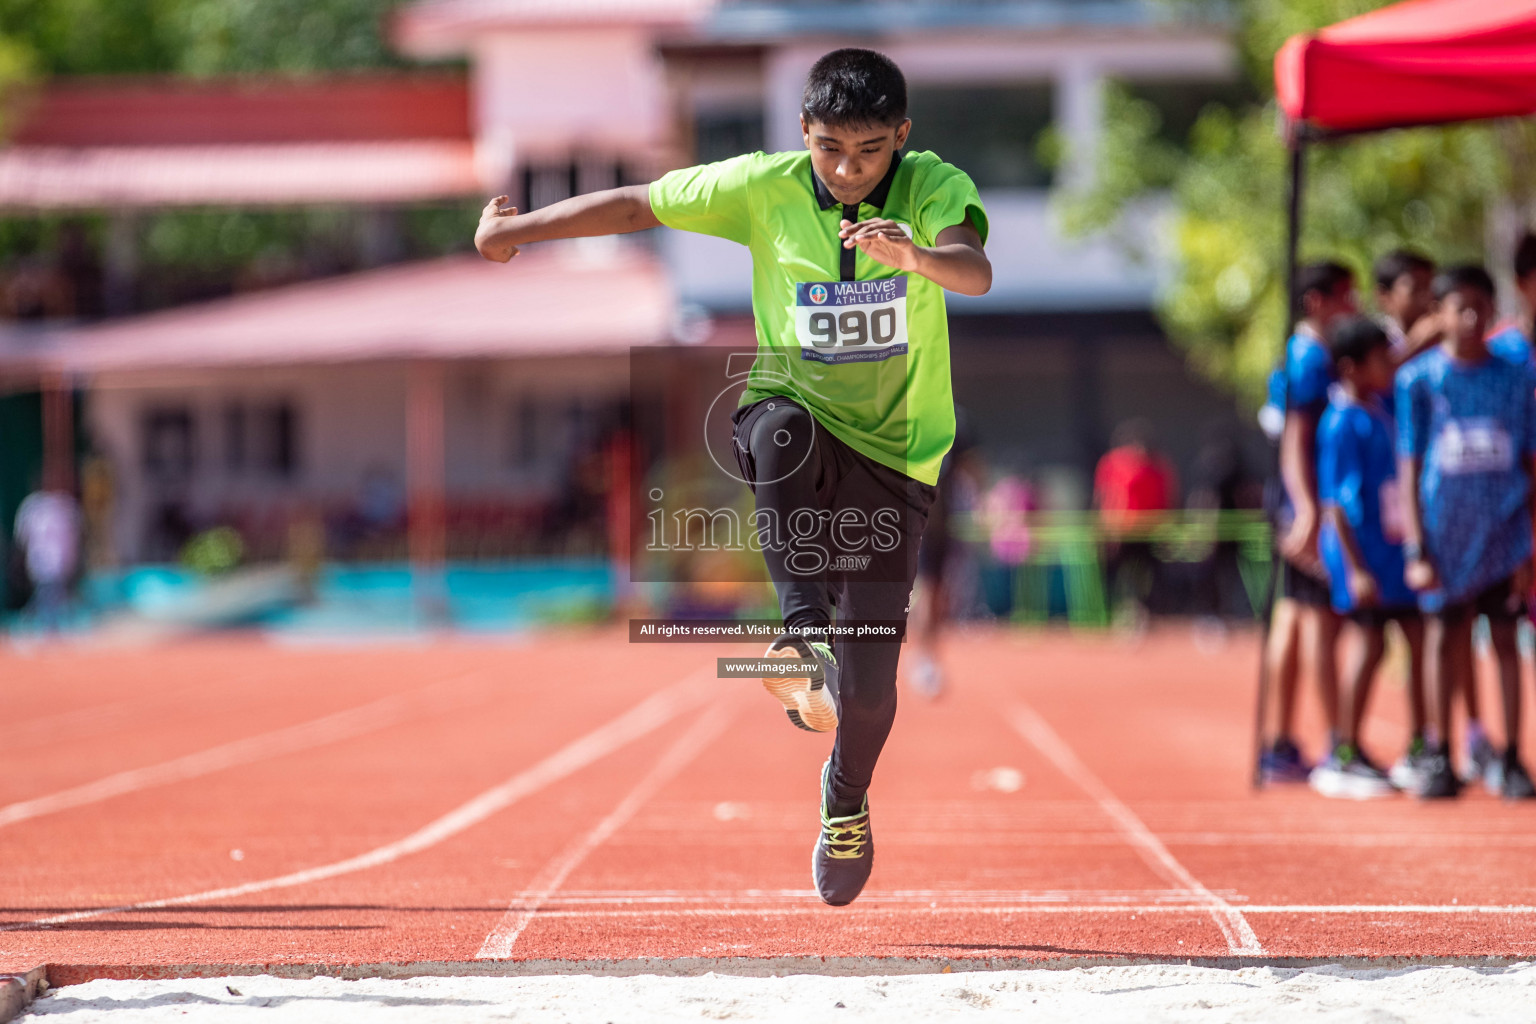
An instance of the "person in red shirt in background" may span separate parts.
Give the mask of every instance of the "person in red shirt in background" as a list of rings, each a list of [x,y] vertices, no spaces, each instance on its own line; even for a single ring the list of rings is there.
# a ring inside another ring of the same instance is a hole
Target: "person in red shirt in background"
[[[1175,473],[1167,460],[1153,449],[1152,427],[1144,418],[1123,422],[1114,432],[1111,449],[1100,459],[1095,472],[1094,505],[1100,514],[1108,591],[1114,604],[1116,616],[1137,629],[1144,627],[1148,616],[1148,599],[1155,583],[1158,564],[1144,530],[1163,513],[1173,507],[1178,488]]]

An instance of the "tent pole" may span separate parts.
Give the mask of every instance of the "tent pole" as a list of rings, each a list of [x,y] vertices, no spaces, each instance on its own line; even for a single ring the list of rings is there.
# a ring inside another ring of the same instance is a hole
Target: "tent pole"
[[[1304,188],[1307,141],[1300,125],[1291,125],[1287,134],[1290,157],[1287,202],[1286,250],[1284,264],[1284,277],[1286,296],[1286,314],[1283,326],[1282,372],[1286,381],[1282,414],[1289,410],[1289,345],[1293,328],[1300,314],[1300,297],[1297,293],[1296,282]],[[1276,682],[1270,679],[1268,653],[1273,614],[1281,567],[1279,552],[1277,500],[1267,510],[1272,532],[1269,584],[1261,614],[1260,660],[1253,740],[1252,786],[1259,789],[1263,783],[1259,762],[1264,748],[1266,719],[1271,688]],[[1282,486],[1279,462],[1280,445],[1276,444],[1275,460],[1271,468],[1275,480]]]
[[[1305,176],[1307,140],[1298,128],[1290,144],[1290,164],[1287,231],[1286,278],[1288,313],[1285,328],[1287,343],[1294,323],[1300,317],[1300,298],[1295,289]]]

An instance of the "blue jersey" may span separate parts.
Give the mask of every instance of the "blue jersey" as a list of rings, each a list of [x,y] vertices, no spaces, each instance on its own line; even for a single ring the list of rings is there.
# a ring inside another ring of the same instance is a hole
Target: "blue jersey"
[[[1307,331],[1299,330],[1290,338],[1287,346],[1286,381],[1288,388],[1286,409],[1291,412],[1304,412],[1322,414],[1329,400],[1329,391],[1335,379],[1332,355],[1324,343]]]
[[[1421,596],[1421,606],[1430,611],[1476,596],[1480,591],[1505,578],[1532,555],[1532,541],[1527,460],[1536,450],[1536,385],[1531,366],[1491,357],[1475,363],[1457,361],[1437,347],[1406,366],[1397,377],[1398,454],[1422,459],[1419,492],[1425,552],[1440,576],[1442,590]]]
[[[1490,352],[1502,359],[1521,365],[1533,362],[1533,351],[1531,343],[1519,326],[1512,324],[1490,336],[1487,343]]]
[[[1344,394],[1337,394],[1319,423],[1317,469],[1320,504],[1339,509],[1349,526],[1364,566],[1377,581],[1380,606],[1388,608],[1414,607],[1418,598],[1404,581],[1403,522],[1396,467],[1395,426],[1381,403],[1359,404]],[[1356,609],[1349,587],[1342,540],[1330,522],[1325,521],[1320,538],[1321,555],[1330,576],[1333,607],[1345,613]]]
[[[1330,389],[1335,381],[1332,354],[1322,342],[1308,331],[1298,329],[1288,341],[1283,375],[1277,370],[1270,378],[1270,401],[1289,414],[1321,414],[1327,407]],[[1287,530],[1294,516],[1294,507],[1289,491],[1281,484],[1276,520],[1277,529]]]

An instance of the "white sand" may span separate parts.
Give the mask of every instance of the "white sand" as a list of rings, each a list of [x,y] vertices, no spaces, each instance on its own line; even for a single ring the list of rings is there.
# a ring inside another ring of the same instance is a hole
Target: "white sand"
[[[860,977],[793,976],[778,978],[709,974],[693,977],[438,977],[397,980],[277,979],[270,976],[145,982],[99,981],[57,989],[35,1002],[20,1022],[31,1024],[56,1016],[60,1024],[159,1022],[281,1022],[459,1024],[486,1021],[587,1022],[764,1021],[818,1024],[849,1021],[1020,1020],[1203,1022],[1295,1020],[1353,1022],[1532,1021],[1536,1016],[1536,964],[1500,968],[1426,967],[1390,971],[1254,968],[1230,971],[1181,965]]]

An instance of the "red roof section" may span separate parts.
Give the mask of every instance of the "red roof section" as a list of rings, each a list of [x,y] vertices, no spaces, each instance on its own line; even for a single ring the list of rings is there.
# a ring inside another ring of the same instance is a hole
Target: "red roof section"
[[[1524,115],[1536,112],[1536,0],[1410,0],[1323,29],[1314,36],[1295,36],[1282,47],[1275,60],[1277,96],[1287,118],[1323,129],[1342,132]]]
[[[314,203],[400,203],[451,199],[480,193],[471,141],[409,139],[393,141],[153,146],[61,147],[45,146],[0,148],[0,210],[50,210],[221,205],[284,205]]]
[[[64,147],[390,141],[409,139],[469,140],[471,133],[468,86],[462,76],[403,74],[274,79],[231,79],[202,82],[163,78],[76,79],[53,82],[21,101],[19,123],[8,141],[14,145]]]
[[[645,247],[615,238],[531,246],[504,266],[471,254],[396,266],[141,315],[64,332],[39,362],[83,373],[339,363],[360,361],[619,354],[632,347],[670,342],[675,318],[675,298],[663,266]]]

